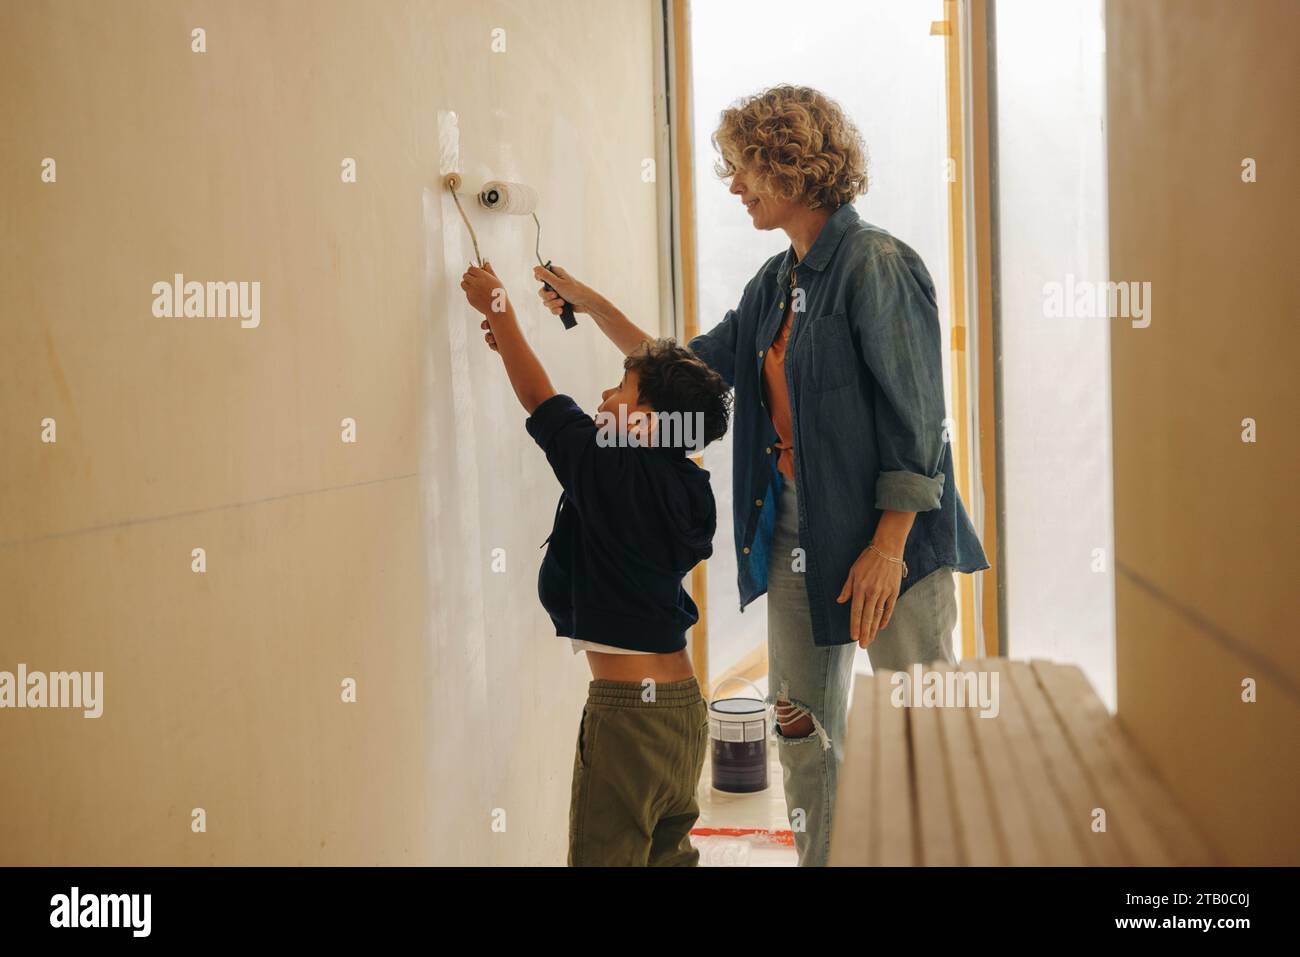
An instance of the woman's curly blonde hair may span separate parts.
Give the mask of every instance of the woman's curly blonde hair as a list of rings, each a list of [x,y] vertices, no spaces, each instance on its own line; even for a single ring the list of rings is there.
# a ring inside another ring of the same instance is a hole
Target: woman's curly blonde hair
[[[835,208],[868,191],[866,149],[859,131],[836,101],[815,89],[782,84],[745,98],[721,112],[720,125],[710,139],[722,158],[714,165],[719,178],[728,179],[741,168],[753,173],[758,191],[789,200],[802,200],[814,209],[820,206]]]

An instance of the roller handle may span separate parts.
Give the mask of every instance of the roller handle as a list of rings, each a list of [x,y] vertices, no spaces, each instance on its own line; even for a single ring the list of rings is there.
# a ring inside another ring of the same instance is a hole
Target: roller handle
[[[572,304],[563,300],[564,304],[560,316],[562,323],[566,329],[570,329],[576,326],[576,316]],[[548,291],[555,291],[550,285],[544,282],[543,287]],[[544,264],[544,268],[551,269],[552,264],[549,260]]]

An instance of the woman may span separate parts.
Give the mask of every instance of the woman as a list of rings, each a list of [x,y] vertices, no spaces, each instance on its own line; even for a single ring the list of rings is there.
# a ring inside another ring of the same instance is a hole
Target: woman
[[[950,639],[957,617],[952,574],[990,567],[956,490],[945,422],[940,329],[933,284],[918,254],[884,230],[862,221],[851,202],[868,188],[861,135],[836,103],[816,90],[781,84],[726,109],[712,140],[722,157],[717,169],[758,230],[783,229],[792,245],[763,264],[719,325],[690,341],[690,348],[734,387],[733,502],[741,607],[767,593],[769,688],[788,807],[800,866],[826,864],[855,647],[864,647],[876,671],[954,658]],[[626,354],[649,338],[603,297],[564,272],[537,268],[535,275],[555,289],[538,293],[557,314],[561,297],[587,313]]]

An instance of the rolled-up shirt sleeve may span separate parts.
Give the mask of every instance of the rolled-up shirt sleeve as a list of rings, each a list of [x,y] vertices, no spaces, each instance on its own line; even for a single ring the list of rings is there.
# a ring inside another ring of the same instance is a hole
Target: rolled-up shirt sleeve
[[[910,260],[893,250],[879,253],[865,266],[853,309],[853,323],[863,358],[874,378],[875,431],[881,468],[875,488],[875,507],[883,511],[922,512],[939,508],[944,488],[943,458],[946,440],[940,328],[933,284],[920,259]]]
[[[927,477],[918,473],[903,471],[881,472],[876,485],[876,508],[883,511],[916,512],[928,511],[940,507],[944,480],[942,473],[934,477]]]

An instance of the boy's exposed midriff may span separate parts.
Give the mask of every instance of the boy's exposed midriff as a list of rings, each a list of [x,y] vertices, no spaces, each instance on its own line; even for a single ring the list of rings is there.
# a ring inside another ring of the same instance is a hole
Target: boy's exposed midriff
[[[693,677],[691,662],[685,649],[677,652],[662,654],[642,654],[626,655],[587,651],[586,656],[594,679],[628,682],[639,682],[648,678],[660,683],[681,681]]]

